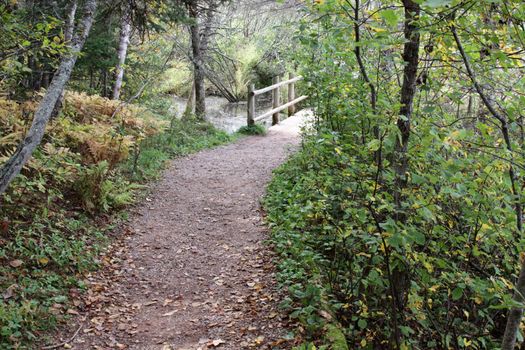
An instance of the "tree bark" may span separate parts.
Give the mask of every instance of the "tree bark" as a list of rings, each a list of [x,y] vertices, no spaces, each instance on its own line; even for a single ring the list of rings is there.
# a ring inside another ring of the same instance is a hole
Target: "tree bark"
[[[183,114],[184,117],[186,117],[190,115],[195,113],[195,86],[193,81],[191,89],[189,93],[185,110]]]
[[[75,26],[75,21],[76,13],[78,5],[78,1],[74,0],[72,3],[67,16],[66,25],[64,33],[64,36],[66,43],[70,43],[73,38]]]
[[[403,0],[404,12],[405,12],[404,31],[405,42],[404,46],[403,57],[405,64],[403,72],[403,80],[400,99],[401,105],[399,113],[401,117],[397,121],[397,125],[400,135],[396,140],[393,161],[393,166],[395,174],[394,198],[396,209],[396,221],[401,224],[405,224],[407,218],[402,207],[403,205],[403,191],[407,185],[408,157],[408,148],[413,110],[413,103],[416,90],[416,83],[419,60],[420,35],[417,23],[420,13],[420,5],[413,0]],[[407,292],[410,285],[409,272],[397,263],[392,272],[392,281],[395,297],[395,301],[399,315],[393,315],[401,318],[401,324],[403,321],[403,311],[406,304]],[[399,349],[399,330],[396,328],[396,342]]]
[[[190,17],[193,21],[190,27],[191,42],[192,48],[194,72],[195,100],[195,113],[197,117],[203,119],[205,116],[206,111],[205,104],[205,88],[204,79],[205,77],[203,63],[201,41],[198,19],[198,12],[195,5],[191,3],[188,7]]]
[[[64,36],[65,42],[69,45],[73,39],[74,32],[75,28],[75,19],[78,6],[78,0],[73,0],[71,4],[69,9],[68,14],[66,21],[66,25],[64,31]],[[52,112],[51,119],[56,118],[62,108],[64,102],[65,96],[65,92],[63,89],[60,97],[57,101]]]
[[[70,52],[63,57],[57,72],[54,77],[46,93],[36,109],[31,127],[13,155],[0,169],[0,195],[4,193],[10,183],[20,172],[22,168],[27,162],[36,148],[40,143],[45,132],[45,128],[52,114],[53,110],[63,91],[65,86],[69,79],[79,53],[81,50],[90,31],[97,5],[97,0],[87,0],[85,4],[83,17],[80,31],[71,42]]]
[[[123,82],[124,72],[124,65],[126,60],[128,47],[130,39],[131,31],[131,20],[128,6],[124,5],[125,9],[122,14],[121,23],[119,43],[118,52],[118,62],[116,67],[115,76],[115,81],[112,95],[112,99],[116,100],[119,99]]]

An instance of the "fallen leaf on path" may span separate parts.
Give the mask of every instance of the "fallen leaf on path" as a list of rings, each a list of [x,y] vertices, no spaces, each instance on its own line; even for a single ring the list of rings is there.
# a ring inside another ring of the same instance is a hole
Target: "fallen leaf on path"
[[[211,344],[213,347],[217,347],[221,345],[221,344],[225,344],[226,342],[224,340],[220,339],[214,339],[211,343]]]
[[[264,341],[265,337],[263,336],[258,336],[254,341],[256,345],[261,345]]]
[[[168,312],[162,315],[162,316],[166,317],[171,316],[177,312],[178,311],[176,308],[175,310]]]

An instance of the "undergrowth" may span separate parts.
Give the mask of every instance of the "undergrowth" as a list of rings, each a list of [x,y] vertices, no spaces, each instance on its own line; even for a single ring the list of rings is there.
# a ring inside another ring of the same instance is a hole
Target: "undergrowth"
[[[490,185],[493,178],[485,177],[482,189],[464,185],[463,177],[485,166],[474,161],[462,164],[463,170],[455,163],[446,160],[439,169],[455,178],[459,185],[455,191],[445,189],[446,177],[429,176],[430,188],[423,187],[424,181],[414,175],[411,185],[420,189],[415,192],[419,197],[437,188],[441,193],[433,197],[438,208],[431,217],[426,207],[409,205],[410,220],[403,231],[394,231],[390,220],[376,224],[377,216],[368,209],[371,201],[386,203],[379,190],[373,198],[374,170],[359,163],[359,145],[354,147],[348,141],[349,137],[331,131],[306,138],[301,150],[276,171],[264,201],[268,221],[272,229],[271,241],[279,255],[279,281],[288,294],[282,305],[300,325],[298,330],[307,341],[300,349],[390,349],[389,343],[394,331],[391,327],[389,277],[385,245],[401,247],[407,252],[406,264],[414,279],[410,285],[404,316],[405,323],[399,328],[406,340],[399,349],[496,348],[504,325],[510,283],[507,278],[517,262],[518,242],[503,234],[504,220],[498,222],[496,216],[501,214],[504,208],[499,208],[496,214],[488,210],[478,210],[473,221],[490,223],[477,226],[483,238],[471,238],[465,233],[471,208],[495,206],[494,197],[500,195]],[[382,235],[377,233],[378,228],[392,230]],[[382,211],[390,208],[383,204]],[[468,207],[467,202],[477,203]]]
[[[111,239],[108,234],[126,214],[122,209],[138,200],[146,182],[157,178],[169,159],[228,142],[235,138],[202,121],[190,118],[185,120],[171,119],[165,110],[150,110],[137,106],[119,106],[119,102],[85,94],[67,93],[63,112],[49,124],[44,141],[31,160],[0,200],[0,336],[0,349],[33,349],[36,343],[46,342],[46,334],[68,318],[67,310],[75,307],[72,300],[87,287],[83,281],[87,273],[97,268],[100,255]],[[29,117],[37,102],[17,103],[0,98],[0,161],[6,160],[12,153],[30,121]]]
[[[254,125],[245,126],[241,127],[238,131],[240,134],[249,135],[266,135],[267,131],[265,127],[261,125],[257,124],[252,124]]]

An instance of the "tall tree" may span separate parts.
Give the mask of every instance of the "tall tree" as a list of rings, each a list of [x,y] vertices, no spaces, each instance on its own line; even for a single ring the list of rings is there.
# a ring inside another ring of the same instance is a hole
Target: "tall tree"
[[[194,79],[195,101],[195,114],[200,118],[204,118],[206,112],[205,99],[205,84],[204,80],[205,78],[203,60],[203,54],[200,31],[199,18],[200,11],[199,10],[199,5],[195,0],[187,3],[188,14],[191,21],[189,26],[190,32],[192,52],[192,59]]]
[[[97,6],[97,0],[86,0],[84,7],[83,18],[82,18],[79,29],[71,41],[69,51],[62,59],[58,69],[46,93],[36,109],[31,126],[15,152],[0,170],[0,194],[4,193],[10,183],[20,172],[22,168],[27,162],[36,148],[40,143],[45,132],[45,128],[62,93],[70,77],[78,56],[90,32]]]
[[[393,166],[396,177],[394,192],[394,198],[396,209],[396,221],[402,225],[406,223],[406,215],[404,214],[402,193],[407,186],[408,156],[408,147],[410,136],[411,122],[413,111],[413,103],[416,92],[416,83],[419,60],[420,35],[417,23],[420,15],[420,7],[418,3],[412,0],[403,0],[403,4],[405,16],[404,27],[404,37],[405,41],[402,58],[405,63],[403,71],[403,81],[401,89],[400,101],[401,105],[399,112],[400,116],[397,121],[397,125],[400,136],[396,138],[393,161]],[[403,320],[403,312],[406,302],[408,291],[410,284],[409,277],[409,273],[404,266],[403,262],[399,262],[393,270],[392,273],[393,294],[399,315],[393,315]],[[400,347],[400,338],[399,327],[396,326],[395,333],[397,349]]]
[[[123,82],[124,72],[124,65],[126,60],[129,42],[130,42],[131,28],[131,15],[129,7],[124,3],[121,18],[120,34],[119,39],[119,44],[117,53],[118,57],[118,62],[116,68],[115,75],[115,79],[112,96],[113,99],[119,99]]]

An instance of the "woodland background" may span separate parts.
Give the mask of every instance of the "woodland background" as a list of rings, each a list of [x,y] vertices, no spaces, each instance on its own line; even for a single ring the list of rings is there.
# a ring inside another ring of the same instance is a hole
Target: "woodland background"
[[[523,224],[523,172],[525,167],[524,94],[525,7],[520,0],[407,0],[397,1],[323,0],[299,2],[247,1],[50,1],[4,1],[0,7],[0,91],[0,155],[4,163],[0,171],[0,249],[1,269],[0,332],[2,348],[26,348],[66,318],[77,293],[85,289],[81,276],[97,266],[111,227],[127,212],[120,210],[138,199],[144,182],[155,178],[168,158],[235,139],[205,123],[207,94],[218,94],[233,102],[246,99],[248,81],[268,86],[272,77],[290,70],[305,76],[304,88],[316,116],[312,126],[305,131],[302,149],[277,171],[264,201],[273,245],[279,254],[279,279],[288,296],[283,306],[299,324],[295,331],[305,342],[299,349],[513,349],[523,342],[522,319],[525,284]],[[178,119],[170,102],[173,95],[188,97],[189,106]]]

